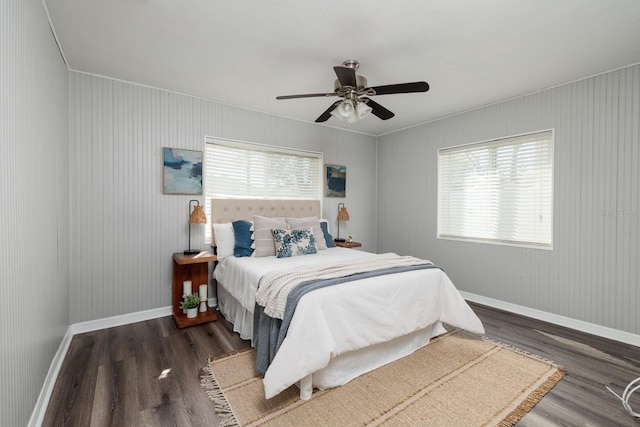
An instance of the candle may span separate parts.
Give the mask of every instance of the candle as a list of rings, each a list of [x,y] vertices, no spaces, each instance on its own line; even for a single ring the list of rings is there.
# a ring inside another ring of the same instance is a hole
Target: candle
[[[206,284],[201,284],[199,287],[199,294],[201,302],[200,304],[199,311],[202,312],[206,312],[207,310],[207,291],[208,285]]]
[[[183,295],[190,295],[192,292],[192,282],[189,280],[183,282]]]

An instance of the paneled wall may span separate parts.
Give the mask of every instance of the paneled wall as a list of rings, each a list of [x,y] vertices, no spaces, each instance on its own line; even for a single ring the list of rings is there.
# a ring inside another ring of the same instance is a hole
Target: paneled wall
[[[442,266],[460,289],[478,295],[635,334],[640,333],[640,250],[640,64],[454,116],[379,138],[378,205],[378,251],[395,251],[427,258]],[[555,129],[554,200],[554,247],[552,251],[443,240],[437,239],[437,148],[462,144],[551,128]]]
[[[40,0],[3,0],[0,4],[0,296],[0,426],[22,426],[27,425],[51,363],[69,324],[68,319],[69,242],[68,235],[68,79],[67,70],[50,31],[45,11]]]
[[[369,136],[278,117],[183,95],[79,73],[70,72],[70,124],[71,138],[70,161],[71,187],[71,278],[70,319],[72,323],[169,306],[171,301],[171,254],[188,248],[188,201],[194,197],[162,194],[162,147],[203,150],[205,136],[209,136],[324,152],[324,163],[347,165],[347,198],[324,198],[323,212],[326,218],[335,220],[338,202],[345,202],[352,220],[341,225],[341,234],[351,233],[369,250],[376,249],[376,139]],[[203,241],[203,227],[193,226],[191,246],[207,248]]]

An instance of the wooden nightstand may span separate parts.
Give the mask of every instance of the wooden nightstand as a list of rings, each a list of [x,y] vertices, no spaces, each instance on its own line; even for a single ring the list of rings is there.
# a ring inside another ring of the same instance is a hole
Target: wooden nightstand
[[[183,281],[188,280],[192,280],[192,292],[198,293],[200,284],[208,284],[208,263],[217,261],[217,257],[209,252],[205,251],[195,255],[185,255],[181,252],[173,254],[173,277],[172,300],[173,316],[178,327],[181,328],[217,320],[216,312],[207,305],[207,312],[198,312],[197,317],[190,319],[183,312],[180,305],[182,299],[183,285]]]
[[[347,248],[355,248],[360,247],[363,245],[361,243],[353,241],[352,242],[348,242],[344,241],[346,242],[335,242],[336,246]]]

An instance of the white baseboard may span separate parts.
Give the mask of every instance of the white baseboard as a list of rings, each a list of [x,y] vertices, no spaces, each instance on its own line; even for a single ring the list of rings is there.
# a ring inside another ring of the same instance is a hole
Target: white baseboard
[[[143,321],[171,315],[172,311],[171,306],[111,317],[73,324],[69,326],[65,335],[53,359],[39,396],[31,416],[28,426],[33,427],[41,426],[46,412],[57,377],[74,335]]]
[[[41,426],[46,412],[53,389],[61,367],[72,340],[73,336],[69,327],[58,349],[54,356],[40,393],[28,424],[29,427],[37,427]]]
[[[473,302],[513,313],[540,320],[601,337],[640,347],[640,335],[635,334],[603,326],[539,310],[486,297],[462,291],[460,293],[464,299]]]
[[[171,306],[137,312],[105,318],[72,324],[69,328],[72,332],[72,335],[94,331],[149,320],[172,315],[173,312]]]

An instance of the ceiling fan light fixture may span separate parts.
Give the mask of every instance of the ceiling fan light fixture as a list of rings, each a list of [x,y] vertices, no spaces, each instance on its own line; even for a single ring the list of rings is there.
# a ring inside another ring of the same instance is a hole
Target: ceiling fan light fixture
[[[346,121],[349,123],[354,123],[366,117],[373,109],[364,102],[357,100],[346,99],[339,104],[330,114],[342,121]]]
[[[339,114],[345,118],[348,118],[354,114],[354,106],[353,101],[349,100],[345,100],[338,106],[338,110]]]
[[[358,119],[362,119],[366,117],[372,110],[372,108],[368,106],[365,102],[359,102],[356,106],[356,112]]]
[[[341,120],[341,121],[348,120],[355,115],[355,108],[352,100],[347,99],[340,103],[330,114],[335,117]]]

